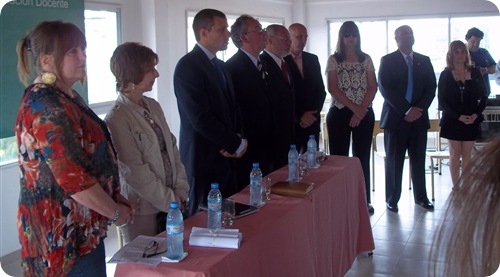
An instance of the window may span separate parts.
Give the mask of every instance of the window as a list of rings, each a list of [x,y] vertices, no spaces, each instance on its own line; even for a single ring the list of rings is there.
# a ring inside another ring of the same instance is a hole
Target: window
[[[188,40],[187,47],[187,51],[191,51],[195,45],[196,41],[192,26],[194,18],[197,12],[188,11],[187,22],[187,36]],[[230,43],[225,51],[220,51],[217,53],[217,57],[224,61],[228,60],[231,57],[239,50],[235,47],[230,38]],[[274,18],[265,18],[254,16],[265,29],[268,25],[275,24],[283,24],[285,20]],[[228,29],[230,32],[230,28],[234,23],[239,16],[226,14],[227,19],[229,28]]]
[[[398,49],[394,37],[394,33],[395,29],[402,25],[409,25],[413,30],[415,38],[415,43],[414,47],[415,51],[423,54],[429,56],[433,65],[437,80],[441,72],[446,65],[446,55],[449,43],[454,40],[461,40],[465,42],[465,35],[470,28],[477,27],[485,33],[485,37],[481,42],[481,47],[487,49],[495,60],[500,59],[500,37],[493,35],[496,33],[495,26],[500,26],[500,16],[494,16],[454,17],[446,17],[403,19],[373,20],[365,19],[361,19],[355,22],[360,31],[361,41],[361,47],[363,51],[371,56],[377,75],[381,57]],[[330,55],[334,53],[340,27],[344,21],[330,21],[329,24],[330,48],[329,46]],[[382,108],[383,98],[380,93],[377,93],[373,103],[374,110],[376,118],[379,119]],[[495,83],[494,74],[490,74],[491,95],[500,94],[500,87]],[[437,96],[429,109],[430,118],[434,117],[433,111],[437,111]],[[329,95],[326,101],[330,102]],[[324,107],[329,109],[329,104]]]
[[[114,50],[120,41],[119,30],[120,9],[116,6],[91,3],[93,4],[86,4],[85,17],[85,33],[87,41],[87,79],[89,106],[102,118],[112,106],[117,96],[115,85],[115,79],[110,70],[109,65],[109,60]],[[17,145],[15,136],[0,139],[0,165],[14,162],[17,158]]]
[[[119,24],[120,20],[120,10],[118,6],[97,4],[87,4],[85,12],[85,32],[87,40],[87,75],[88,97],[90,107],[102,118],[112,106],[117,96],[115,79],[110,69],[109,61],[113,52],[120,42]]]

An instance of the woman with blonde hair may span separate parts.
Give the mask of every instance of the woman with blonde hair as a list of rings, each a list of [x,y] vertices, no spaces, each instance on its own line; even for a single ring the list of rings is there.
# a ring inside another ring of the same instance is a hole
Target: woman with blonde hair
[[[21,175],[19,205],[17,220],[21,246],[22,264],[25,276],[106,276],[104,241],[108,225],[114,224],[119,225],[133,221],[134,209],[120,193],[118,164],[109,133],[105,124],[86,104],[82,98],[72,87],[77,82],[82,82],[86,75],[86,42],[83,32],[72,24],[58,21],[40,23],[17,43],[18,74],[21,81],[27,86],[17,114],[15,129],[19,152],[18,156]],[[36,76],[32,76],[33,67],[37,72]],[[33,84],[27,81],[34,77]]]
[[[439,106],[442,112],[440,137],[447,138],[450,152],[450,162],[449,166],[453,185],[455,188],[460,176],[460,167],[464,167],[470,162],[472,149],[476,140],[480,134],[480,124],[483,120],[482,113],[486,106],[487,94],[486,89],[481,74],[477,69],[472,67],[469,52],[463,42],[459,41],[453,41],[449,46],[446,59],[448,65],[441,74],[438,83],[438,94]]]
[[[457,189],[453,190],[444,208],[442,222],[435,235],[430,255],[431,262],[429,271],[431,276],[453,276],[458,277],[481,276],[489,276],[499,269],[500,253],[500,137],[496,137],[477,153],[474,155],[474,159],[465,167],[462,176],[457,183]],[[443,260],[445,261],[444,268],[440,265]]]

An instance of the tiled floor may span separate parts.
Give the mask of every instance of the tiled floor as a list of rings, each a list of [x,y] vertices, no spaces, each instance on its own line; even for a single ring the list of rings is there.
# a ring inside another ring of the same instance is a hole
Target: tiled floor
[[[381,277],[407,277],[426,277],[429,262],[428,255],[435,228],[439,223],[442,208],[451,190],[451,181],[448,166],[443,166],[443,175],[435,175],[435,186],[436,192],[435,211],[429,212],[414,204],[412,191],[408,189],[408,179],[403,177],[403,190],[399,204],[399,213],[393,213],[386,210],[385,205],[384,167],[382,158],[376,157],[376,162],[377,180],[375,181],[376,191],[372,193],[372,203],[375,209],[375,214],[370,217],[376,248],[371,256],[364,254],[358,256],[351,269],[346,276],[351,277],[357,276],[368,277],[372,276]],[[105,241],[108,260],[116,251],[117,247],[116,229],[112,226]],[[2,268],[12,276],[22,276],[19,266],[19,259],[9,264],[2,264]],[[430,169],[426,174],[428,195],[431,199]],[[107,264],[108,276],[114,276],[115,264]],[[402,176],[408,176],[407,167]]]
[[[376,165],[377,174],[376,191],[372,193],[372,203],[375,209],[375,214],[370,217],[375,244],[375,249],[372,257],[364,254],[358,256],[346,276],[351,277],[358,276],[367,277],[372,276],[383,277],[427,277],[429,262],[429,253],[435,230],[440,223],[440,219],[443,207],[451,191],[452,186],[448,168],[445,164],[442,169],[442,175],[435,174],[435,211],[427,211],[414,203],[412,190],[409,190],[408,178],[403,178],[403,188],[401,198],[398,204],[399,212],[394,213],[385,209],[385,185],[383,161],[381,159]],[[426,171],[427,191],[429,199],[431,199],[431,180],[430,169]],[[404,168],[403,177],[408,175],[407,167]],[[438,271],[443,262],[438,260]]]

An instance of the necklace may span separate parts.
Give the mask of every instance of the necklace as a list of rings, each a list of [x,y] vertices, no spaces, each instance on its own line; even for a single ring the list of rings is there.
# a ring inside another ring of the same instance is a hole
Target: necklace
[[[463,70],[453,70],[452,73],[455,80],[456,81],[462,81],[462,82],[466,80],[468,76],[467,76],[469,72],[465,69],[461,69]]]
[[[457,84],[459,88],[460,92],[461,103],[463,103],[463,96],[465,88],[465,83],[462,81],[457,81]]]

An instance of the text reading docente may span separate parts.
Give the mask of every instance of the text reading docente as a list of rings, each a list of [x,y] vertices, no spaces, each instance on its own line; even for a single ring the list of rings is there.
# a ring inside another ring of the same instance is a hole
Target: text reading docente
[[[15,1],[11,1],[8,3],[12,5],[29,6],[33,6],[47,8],[56,8],[67,9],[69,6],[69,2],[64,0],[13,0]]]

